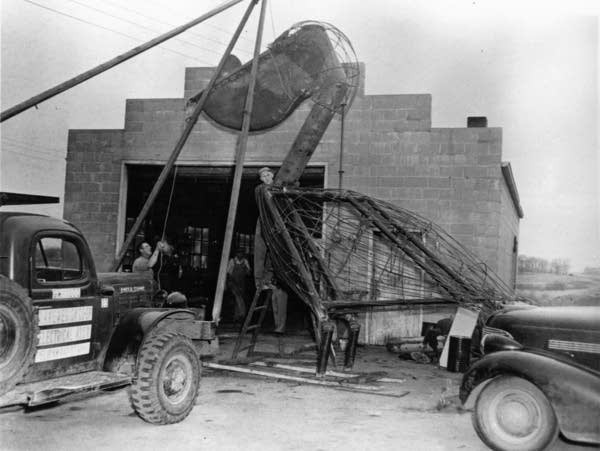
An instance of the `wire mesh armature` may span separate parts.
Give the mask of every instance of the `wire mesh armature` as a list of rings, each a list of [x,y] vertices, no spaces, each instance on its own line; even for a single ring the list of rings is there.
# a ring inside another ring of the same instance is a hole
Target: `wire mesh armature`
[[[359,65],[352,47],[347,37],[333,25],[317,22],[300,22],[283,33],[258,57],[257,76],[249,131],[264,131],[278,125],[293,113],[301,103],[308,99],[326,109],[338,113],[347,110],[351,105],[360,83]],[[218,125],[235,130],[241,129],[246,98],[251,77],[252,60],[238,67],[233,63],[216,82],[203,107],[204,114]],[[201,98],[201,92],[189,98],[187,108],[191,109]]]
[[[304,301],[319,318],[325,319],[332,310],[347,308],[359,309],[370,306],[441,302],[448,301],[481,311],[485,317],[513,298],[510,288],[485,264],[435,224],[403,208],[351,191],[271,187],[259,187],[257,194],[263,236],[271,253],[276,274]]]

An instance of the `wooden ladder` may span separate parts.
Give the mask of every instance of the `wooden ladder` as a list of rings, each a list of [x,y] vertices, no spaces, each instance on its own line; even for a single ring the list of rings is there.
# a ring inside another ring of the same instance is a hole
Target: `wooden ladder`
[[[272,290],[268,289],[257,289],[250,306],[242,327],[236,341],[232,355],[232,360],[236,360],[241,351],[247,350],[246,356],[250,357],[254,351],[258,336],[270,302],[271,302]],[[248,332],[252,332],[250,343],[246,346],[242,346],[245,337]],[[261,283],[259,286],[263,286]]]

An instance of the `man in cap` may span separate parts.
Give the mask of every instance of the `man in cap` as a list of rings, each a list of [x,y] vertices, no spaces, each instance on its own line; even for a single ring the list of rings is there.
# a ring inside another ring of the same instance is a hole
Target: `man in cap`
[[[261,182],[266,185],[271,185],[273,182],[274,177],[274,173],[272,171],[269,167],[262,167],[258,172]]]

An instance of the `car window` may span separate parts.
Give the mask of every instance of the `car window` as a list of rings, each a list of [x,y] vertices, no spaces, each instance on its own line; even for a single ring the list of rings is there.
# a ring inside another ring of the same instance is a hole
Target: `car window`
[[[87,275],[87,266],[84,259],[80,255],[78,248],[74,242],[62,237],[43,237],[37,241],[35,251],[35,278],[40,283],[46,283],[84,279]]]

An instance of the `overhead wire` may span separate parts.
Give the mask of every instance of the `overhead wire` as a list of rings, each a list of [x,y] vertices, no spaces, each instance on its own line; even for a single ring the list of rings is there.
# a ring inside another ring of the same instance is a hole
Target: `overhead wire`
[[[61,152],[65,153],[64,149],[41,147],[38,145],[29,143],[5,136],[2,136],[2,140],[12,145],[20,146],[24,148],[35,150],[54,156],[59,156],[60,151]]]
[[[273,14],[272,7],[272,2],[269,2],[268,7],[269,5],[269,10],[270,14],[271,24],[273,36],[273,40],[274,42],[277,37],[277,35],[275,31],[275,27]]]
[[[172,3],[168,4],[168,5],[160,1],[152,0],[148,0],[145,2],[149,3],[154,4],[158,6],[166,7],[173,11],[180,12],[178,13],[189,15],[189,11],[183,11],[177,8],[174,8]],[[207,22],[205,25],[216,30],[231,36],[232,30],[228,30]],[[240,40],[248,41],[250,43],[254,44],[254,40],[240,35]]]
[[[145,42],[146,40],[119,31],[73,15],[64,12],[38,3],[32,0],[22,0],[38,7],[52,12],[78,21],[87,24],[128,38],[140,42]],[[213,66],[215,62],[209,62],[170,48],[160,45],[156,46],[161,49],[208,65]]]
[[[167,25],[172,27],[176,26],[175,24],[161,20],[143,13],[137,10],[119,5],[109,0],[102,0],[103,2],[108,4],[116,8],[134,13],[139,16],[150,20],[160,24]],[[219,44],[223,45],[225,48],[228,44],[227,43],[199,33],[188,29],[187,33],[194,36]],[[251,55],[253,53],[244,49],[238,49],[238,50]],[[180,39],[185,42],[187,42],[186,40]]]
[[[107,16],[124,22],[155,33],[161,33],[157,30],[146,26],[139,23],[135,21],[120,17],[102,10],[102,9],[87,5],[76,0],[66,0],[70,2],[91,10]],[[203,47],[191,42],[184,40],[180,38],[173,38],[174,41],[182,42],[189,45],[199,48],[210,53],[221,54],[214,50]]]
[[[15,142],[7,141],[3,137],[3,142],[9,146],[13,146],[23,152],[27,154],[35,154],[44,156],[49,158],[66,159],[66,152],[62,155],[57,153],[45,150],[42,148],[37,148],[24,144],[20,144]],[[3,146],[3,150],[8,150]]]
[[[65,159],[55,159],[49,158],[43,155],[33,155],[10,149],[2,149],[2,152],[7,152],[16,154],[23,157],[28,158],[35,160],[42,160],[55,163],[64,162]]]

